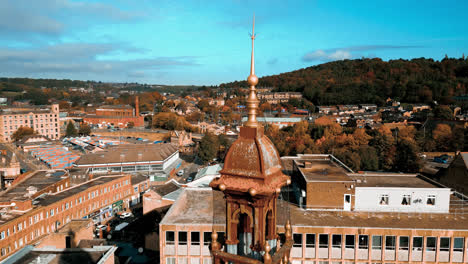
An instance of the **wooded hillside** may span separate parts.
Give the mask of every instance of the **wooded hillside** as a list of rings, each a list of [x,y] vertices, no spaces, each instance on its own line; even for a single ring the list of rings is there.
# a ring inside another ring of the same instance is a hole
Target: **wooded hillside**
[[[372,59],[362,59],[335,61],[290,72],[260,78],[258,87],[273,87],[278,91],[293,91],[302,92],[305,97],[316,105],[341,104],[372,103],[383,105],[385,100],[389,97],[408,103],[428,103],[435,100],[442,104],[450,104],[454,102],[453,96],[463,95],[467,93],[468,79],[468,60],[447,58],[440,61],[422,58],[409,60],[391,60],[387,62],[377,58]],[[247,87],[246,81],[237,81],[221,85],[219,86],[228,88]]]

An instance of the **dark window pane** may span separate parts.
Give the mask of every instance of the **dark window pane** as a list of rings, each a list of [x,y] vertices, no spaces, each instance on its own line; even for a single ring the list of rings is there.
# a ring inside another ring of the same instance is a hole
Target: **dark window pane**
[[[332,234],[332,247],[337,248],[341,248],[342,242],[342,235],[338,235],[334,234],[333,236]]]
[[[426,251],[435,251],[436,249],[436,237],[427,237],[426,242]]]
[[[297,247],[302,247],[302,234],[293,234],[294,245],[292,246]]]
[[[359,235],[359,248],[362,249],[367,249],[368,247],[368,236],[366,235]]]
[[[346,235],[345,238],[345,247],[348,248],[354,248],[355,246],[355,236],[353,235]]]
[[[399,248],[402,249],[407,250],[409,246],[409,237],[405,236],[401,236],[399,239]]]
[[[185,231],[180,231],[178,234],[178,241],[179,239],[178,244],[181,245],[186,245],[187,243],[187,232]]]
[[[174,244],[175,240],[175,238],[174,231],[166,231],[166,244]]]
[[[191,244],[194,245],[199,245],[200,243],[200,233],[198,232],[191,232]]]
[[[386,236],[386,238],[385,242],[386,248],[384,249],[389,250],[394,250],[395,248],[395,243],[396,241],[395,236]]]
[[[306,234],[306,247],[315,247],[315,234]]]
[[[448,237],[441,237],[440,240],[440,251],[449,251],[450,247],[450,238]]]
[[[204,232],[204,244],[207,244],[211,242],[211,232]]]
[[[413,250],[421,250],[423,246],[423,238],[421,237],[413,237]]]
[[[329,237],[328,234],[320,234],[319,237],[319,247],[322,248],[328,248],[328,241]]]

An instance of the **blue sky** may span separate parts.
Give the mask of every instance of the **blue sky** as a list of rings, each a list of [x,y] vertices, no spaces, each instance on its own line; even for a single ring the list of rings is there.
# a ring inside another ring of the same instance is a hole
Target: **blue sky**
[[[159,84],[180,84],[213,85],[246,78],[249,72],[251,20],[254,11],[256,16],[256,72],[258,76],[272,75],[335,60],[369,57],[380,57],[385,60],[403,58],[408,59],[421,57],[442,59],[446,53],[450,57],[461,57],[464,51],[468,54],[468,30],[466,16],[468,8],[468,1],[360,1],[228,0],[205,1],[199,0],[113,0],[105,1],[51,0],[2,0],[0,11],[0,76],[12,77],[54,78]]]

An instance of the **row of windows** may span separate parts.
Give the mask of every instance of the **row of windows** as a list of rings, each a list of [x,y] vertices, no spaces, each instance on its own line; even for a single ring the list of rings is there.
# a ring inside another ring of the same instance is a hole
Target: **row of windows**
[[[351,235],[331,234],[318,234],[318,248],[327,248],[330,246],[333,248],[340,248],[343,246],[349,249],[356,249],[356,245],[358,249],[368,249],[370,245],[372,250],[380,250],[384,248],[386,250],[396,250],[396,240],[399,239],[398,250],[410,250],[410,236],[385,236],[375,235],[371,236],[365,235]],[[440,241],[437,246],[437,237],[425,237],[425,247],[426,251],[435,251],[438,249],[441,251],[450,251],[451,247],[451,237],[440,237]],[[424,246],[424,237],[412,237],[412,242],[411,246],[413,251],[421,251]],[[315,248],[317,243],[316,238],[316,234],[305,234],[305,248]],[[463,251],[465,241],[463,237],[455,237],[453,243],[453,251]],[[293,234],[294,243],[292,247],[303,247],[303,234]],[[370,238],[372,238],[372,244],[368,243]],[[359,240],[356,242],[356,237]]]
[[[211,236],[212,232],[201,232],[196,231],[191,232],[183,231],[179,231],[178,233],[177,231],[178,245],[186,245],[189,243],[188,240],[188,236],[190,235],[190,245],[200,245],[201,241],[201,233],[202,233],[203,237],[203,243],[205,246],[211,243]],[[165,244],[168,245],[174,245],[175,243],[176,232],[174,231],[166,231],[165,236]],[[218,240],[220,243],[224,243],[224,232],[218,232]]]
[[[10,119],[8,120],[15,119],[25,119],[30,118],[28,119],[38,118],[43,119],[41,118],[53,117],[57,118],[57,114],[37,114],[35,115],[17,115],[3,116],[5,120],[6,119]]]
[[[155,171],[159,171],[163,170],[163,166],[158,164],[154,165],[145,165],[127,166],[123,166],[103,167],[99,167],[91,168],[90,171],[93,172],[105,172],[109,171],[116,172],[125,172],[146,171],[150,171],[148,170]]]
[[[72,201],[64,203],[59,207],[53,208],[45,212],[45,218],[53,217],[54,215],[59,213],[59,209],[60,207],[62,212],[73,207],[73,199]],[[28,218],[29,226],[35,224],[44,219],[44,215],[42,211]],[[123,195],[120,193],[113,195],[112,200],[101,201],[101,205],[106,205],[110,202],[115,201],[124,197],[130,194],[131,190],[126,190]],[[23,222],[21,222],[16,225],[14,225],[12,230],[14,234],[15,233],[27,228],[27,222],[26,220]],[[5,230],[0,232],[0,240],[2,240],[9,236],[10,236],[10,227]],[[113,190],[122,186],[129,184],[129,180],[126,180],[112,185],[112,190]],[[76,206],[84,202],[86,195],[82,196],[78,197],[74,200]],[[88,193],[88,201],[92,197],[97,197],[100,190],[97,190],[92,192]],[[99,202],[96,202],[89,206],[88,212],[90,212],[99,206]],[[87,211],[85,207],[84,209],[80,210],[80,216],[84,216]],[[111,191],[111,186],[101,189],[101,195],[104,189]],[[64,189],[62,184],[61,186],[57,186],[57,191]],[[67,181],[64,185],[68,186]]]
[[[201,263],[199,258],[190,258],[190,263],[188,263],[187,258],[185,257],[179,257],[178,260],[178,264],[208,264],[212,264],[212,259],[211,257],[207,257],[203,258],[203,262]],[[176,258],[174,257],[166,257],[166,264],[175,264],[176,262]]]
[[[14,120],[14,124],[28,124],[28,119],[23,120],[21,119],[19,120]],[[43,123],[48,121],[47,119],[42,120],[44,119],[36,120],[31,119],[30,118],[29,123],[33,124],[35,120],[38,123]],[[8,122],[10,125],[13,124],[13,120],[9,120],[7,123],[7,120],[4,120],[4,125],[7,125]],[[50,122],[52,123],[53,122],[57,123],[57,118],[53,119],[51,118],[49,121]]]
[[[410,194],[406,194],[401,196],[401,205],[408,206],[412,204],[412,203],[417,204],[421,204],[423,203],[422,199],[418,199],[412,200],[412,196]],[[434,195],[427,195],[425,202],[426,205],[430,206],[434,206],[436,202],[436,196]],[[382,205],[388,205],[389,203],[389,195],[387,194],[383,194],[379,196],[379,204]]]

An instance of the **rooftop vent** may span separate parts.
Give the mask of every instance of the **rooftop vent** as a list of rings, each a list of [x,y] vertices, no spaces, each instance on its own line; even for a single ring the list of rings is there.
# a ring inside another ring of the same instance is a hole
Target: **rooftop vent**
[[[27,190],[29,195],[34,195],[36,192],[37,194],[38,188],[34,186],[30,186],[25,190]]]

